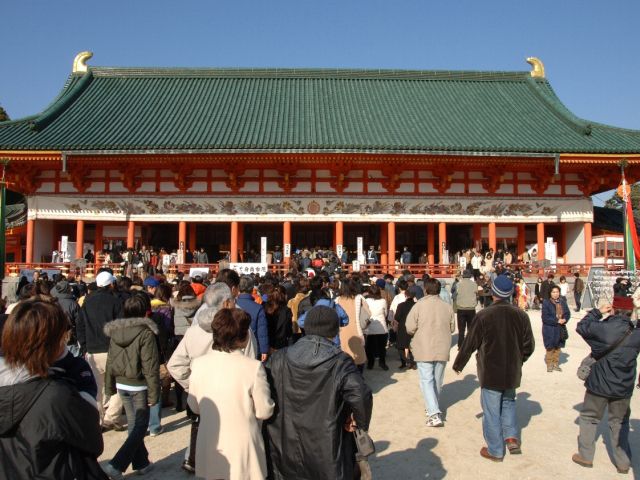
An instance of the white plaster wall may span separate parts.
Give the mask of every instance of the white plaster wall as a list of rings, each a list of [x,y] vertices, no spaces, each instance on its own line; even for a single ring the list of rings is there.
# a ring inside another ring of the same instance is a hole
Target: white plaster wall
[[[50,260],[52,252],[53,238],[53,220],[43,220],[39,219],[35,221],[34,236],[34,251],[33,260],[36,262],[40,262],[43,256],[48,256],[47,262]]]
[[[584,223],[566,223],[566,244],[567,250],[566,255],[567,263],[581,263],[585,262],[585,248]]]

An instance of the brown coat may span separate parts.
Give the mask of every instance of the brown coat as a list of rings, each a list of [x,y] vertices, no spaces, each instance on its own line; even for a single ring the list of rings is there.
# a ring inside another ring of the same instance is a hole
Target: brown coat
[[[367,359],[364,346],[365,344],[362,326],[358,330],[359,312],[361,303],[357,304],[356,300],[359,302],[365,302],[363,296],[359,295],[353,298],[343,297],[338,297],[336,301],[345,311],[349,318],[349,325],[340,328],[340,339],[341,349],[346,353],[353,358],[356,365],[361,365],[365,363]]]
[[[448,361],[451,347],[451,335],[455,330],[454,313],[451,306],[436,295],[427,295],[418,301],[407,315],[406,326],[407,333],[413,337],[411,341],[411,350],[416,361]]]

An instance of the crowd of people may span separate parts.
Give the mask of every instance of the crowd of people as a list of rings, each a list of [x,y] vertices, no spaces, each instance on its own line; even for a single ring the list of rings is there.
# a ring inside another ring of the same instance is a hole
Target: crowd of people
[[[458,351],[452,367],[459,374],[476,351],[486,446],[479,451],[482,457],[499,463],[508,453],[522,454],[515,404],[524,362],[534,353],[535,344],[523,291],[527,287],[518,271],[498,260],[486,276],[470,261],[450,288],[429,274],[417,279],[407,270],[377,278],[364,272],[328,271],[324,262],[299,273],[240,275],[232,269],[223,269],[214,277],[177,275],[171,282],[160,272],[136,271],[117,278],[105,267],[90,285],[69,276],[22,278],[16,302],[5,307],[0,362],[0,407],[15,413],[0,420],[0,475],[4,478],[121,478],[129,468],[142,476],[153,469],[144,438],[163,434],[162,409],[173,408],[188,415],[191,432],[181,469],[208,479],[331,479],[372,478],[362,438],[367,439],[374,398],[366,381],[368,369],[389,370],[387,354],[396,349],[399,370],[417,369],[428,427],[444,427],[446,420],[438,402],[457,324]],[[591,346],[594,360],[580,417],[579,453],[572,459],[582,466],[592,466],[596,427],[608,406],[618,472],[629,471],[628,440],[629,400],[633,391],[640,338],[632,297],[624,279],[618,281],[613,305],[600,305],[579,322],[576,330]],[[536,287],[548,373],[560,372],[560,355],[568,336],[569,309],[566,290],[550,275]],[[111,430],[127,430],[126,440],[102,469],[96,460],[103,450],[102,433]]]

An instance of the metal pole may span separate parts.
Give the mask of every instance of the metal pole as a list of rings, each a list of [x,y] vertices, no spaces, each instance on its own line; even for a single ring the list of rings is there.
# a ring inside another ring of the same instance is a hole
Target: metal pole
[[[0,179],[0,279],[4,279],[5,273],[6,247],[6,190],[5,171],[8,164],[8,160],[2,160],[2,176]]]

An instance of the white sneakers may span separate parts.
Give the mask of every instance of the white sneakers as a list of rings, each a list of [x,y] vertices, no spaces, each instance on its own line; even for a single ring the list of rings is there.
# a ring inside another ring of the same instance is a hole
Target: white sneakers
[[[428,427],[444,427],[444,423],[442,419],[440,414],[434,414],[430,416],[429,416],[426,423]]]

